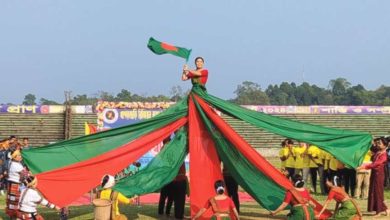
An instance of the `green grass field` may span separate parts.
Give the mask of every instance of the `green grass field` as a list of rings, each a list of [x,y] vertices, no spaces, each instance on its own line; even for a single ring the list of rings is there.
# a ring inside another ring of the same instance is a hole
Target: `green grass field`
[[[157,205],[143,205],[139,207],[132,205],[126,206],[120,206],[121,213],[125,214],[129,219],[174,219],[163,216],[157,216]],[[241,212],[240,216],[242,220],[257,219],[285,219],[285,215],[289,212],[285,211],[274,217],[270,217],[268,214],[268,211],[262,208],[256,203],[252,202],[246,203],[241,203]],[[69,219],[76,220],[89,220],[93,219],[93,205],[86,205],[84,206],[80,206],[70,207],[70,214]],[[39,211],[45,219],[52,220],[59,219],[58,213],[54,210],[49,209],[45,208],[40,208]],[[372,219],[370,216],[372,213],[365,212],[367,204],[367,200],[358,200],[359,205],[363,211],[364,215],[364,219]],[[8,219],[4,213],[5,197],[1,195],[0,200],[0,209],[1,207],[0,216],[4,219]],[[386,204],[390,206],[390,191],[389,189],[385,191],[386,200]],[[314,197],[323,203],[326,197],[314,195]],[[187,203],[186,210],[186,216],[189,216],[189,208]],[[382,217],[380,218],[374,218],[377,219],[390,219],[389,217]],[[331,204],[330,208],[334,208],[334,204]]]

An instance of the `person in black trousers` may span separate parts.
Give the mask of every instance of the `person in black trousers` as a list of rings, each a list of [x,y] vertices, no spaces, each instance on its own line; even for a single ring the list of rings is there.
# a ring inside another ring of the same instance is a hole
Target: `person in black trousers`
[[[164,210],[165,208],[165,213],[168,217],[170,214],[171,208],[173,203],[173,199],[174,195],[172,191],[173,191],[173,182],[171,182],[164,186],[160,191],[160,195],[158,207],[158,213],[159,215],[163,215],[164,214]],[[170,137],[167,137],[167,138],[163,140],[163,146],[164,146],[170,142]]]
[[[168,217],[170,214],[171,209],[173,202],[173,197],[172,188],[173,182],[166,184],[162,189],[161,188],[159,201],[158,208],[158,213],[159,215],[163,215],[164,214],[164,210],[165,208],[165,213]]]
[[[183,219],[184,217],[184,213],[185,203],[187,188],[187,178],[186,173],[185,164],[183,163],[179,170],[179,171],[176,177],[173,181],[172,183],[172,187],[170,191],[173,195],[174,207],[174,215],[176,219]]]
[[[356,185],[356,171],[357,170],[346,167],[345,167],[341,170],[342,176],[342,181],[344,185],[345,191],[348,194],[352,197],[354,197]]]
[[[228,195],[233,201],[234,203],[238,213],[240,213],[240,205],[238,191],[238,184],[233,177],[229,172],[225,166],[223,168],[223,175],[225,184],[227,189]]]

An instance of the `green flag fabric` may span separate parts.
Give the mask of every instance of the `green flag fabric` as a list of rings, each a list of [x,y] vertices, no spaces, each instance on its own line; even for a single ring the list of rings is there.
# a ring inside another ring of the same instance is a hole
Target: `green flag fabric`
[[[114,188],[116,190],[128,197],[132,197],[135,195],[141,195],[154,192],[160,189],[165,185],[171,182],[175,177],[184,161],[184,159],[187,154],[187,132],[185,128],[181,128],[177,133],[172,141],[165,145],[163,149],[157,155],[147,166],[135,174],[131,176],[126,177],[117,182]]]
[[[154,117],[135,124],[133,124],[85,136],[48,145],[44,147],[34,148],[22,151],[24,161],[33,174],[44,172],[66,166],[95,157],[115,149],[144,135],[186,116],[188,107],[186,99],[184,99],[175,105]]]
[[[263,129],[276,134],[315,145],[331,154],[343,163],[354,168],[361,164],[366,153],[371,145],[372,136],[368,133],[360,132],[348,130],[329,128],[322,126],[309,124],[282,118],[251,110],[233,104],[211,95],[201,89],[200,87],[194,86],[192,91],[214,107],[226,114],[251,124],[256,127]]]
[[[188,60],[192,50],[184,48],[171,45],[170,44],[158,41],[151,37],[149,40],[147,47],[154,53],[158,55],[167,54],[167,53],[180,57],[185,58],[187,62]]]

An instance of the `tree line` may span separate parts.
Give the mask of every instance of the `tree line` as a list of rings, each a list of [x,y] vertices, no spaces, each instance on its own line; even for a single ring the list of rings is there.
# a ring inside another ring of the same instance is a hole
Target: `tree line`
[[[242,105],[337,105],[374,105],[383,106],[390,105],[390,87],[383,85],[374,90],[367,90],[360,84],[352,86],[350,82],[344,78],[338,78],[330,81],[328,88],[322,88],[316,85],[305,82],[299,85],[295,83],[282,82],[280,85],[269,85],[264,91],[258,83],[247,81],[242,82],[234,91],[235,97],[228,101]],[[109,92],[101,91],[93,95],[89,96],[85,94],[79,94],[74,96],[69,100],[72,105],[94,105],[98,100],[113,101],[138,102],[149,102],[178,101],[187,95],[189,91],[185,91],[179,86],[173,86],[170,91],[168,96],[166,95],[149,96],[132,93],[128,89],[123,89],[115,95]],[[40,98],[39,102],[34,94],[27,94],[24,99],[23,104],[28,105],[33,105],[37,104],[48,105],[65,104],[44,98]]]

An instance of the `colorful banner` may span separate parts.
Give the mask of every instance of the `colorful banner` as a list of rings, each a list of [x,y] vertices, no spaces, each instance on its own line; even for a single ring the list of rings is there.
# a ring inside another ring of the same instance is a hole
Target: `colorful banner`
[[[154,117],[175,103],[171,102],[170,103],[164,102],[143,103],[139,102],[98,102],[96,107],[97,115],[97,126],[98,130],[103,130],[116,128],[136,123],[137,122]],[[141,163],[141,168],[145,166],[159,153],[164,144],[160,143],[144,155],[137,161]],[[134,172],[135,166],[130,166],[126,169]]]
[[[390,114],[390,106],[282,106],[260,105],[243,105],[243,107],[253,110],[269,114],[317,114],[321,115],[332,114],[375,114],[379,115],[383,114]]]
[[[98,118],[98,129],[101,130],[110,129],[119,127],[135,123],[145,119],[147,119],[155,116],[163,111],[162,109],[147,110],[145,109],[115,109],[107,108],[97,114]]]
[[[126,125],[148,118],[152,117],[158,114],[175,103],[173,102],[148,102],[144,103],[138,102],[98,102],[95,109],[101,122],[98,127],[102,128],[104,127],[111,128]],[[284,106],[262,105],[243,105],[243,107],[253,110],[270,114],[318,114],[322,115],[327,114],[370,114],[385,115],[390,114],[390,106]],[[66,110],[64,105],[14,105],[0,104],[0,114],[4,113],[23,114],[43,114],[62,113]],[[91,105],[75,105],[71,107],[74,114],[89,114],[94,113],[94,107]],[[101,114],[108,114],[105,116]]]
[[[100,112],[107,108],[116,109],[164,109],[168,108],[174,104],[176,103],[174,102],[113,102],[103,101],[99,101],[96,106],[96,112]]]
[[[63,105],[6,105],[0,104],[0,114],[2,113],[23,114],[46,114],[61,113],[65,112],[66,107]],[[72,110],[73,113],[78,114],[88,114],[93,113],[93,106],[91,105],[73,105],[75,106],[71,106]]]

